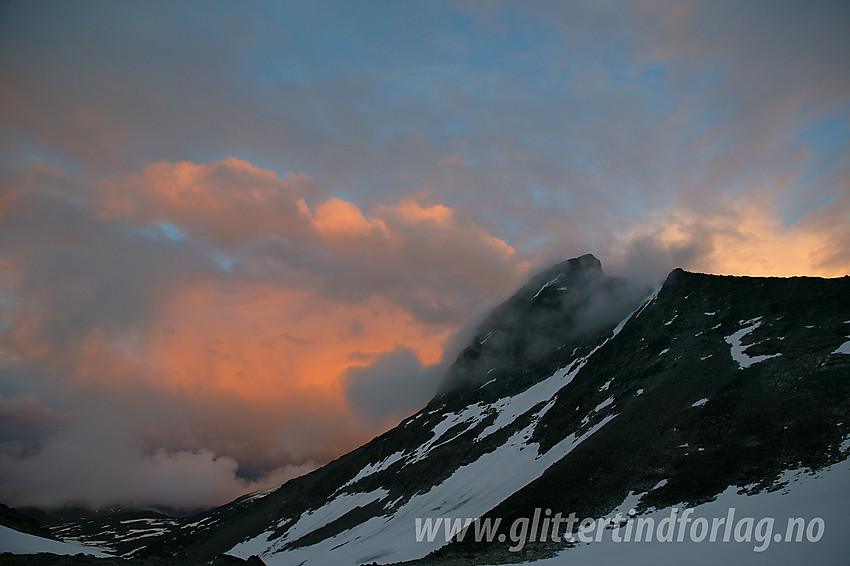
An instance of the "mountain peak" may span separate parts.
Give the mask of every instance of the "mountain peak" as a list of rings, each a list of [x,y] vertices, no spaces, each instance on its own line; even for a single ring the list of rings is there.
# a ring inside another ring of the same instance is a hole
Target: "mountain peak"
[[[549,370],[553,370],[577,349],[582,349],[601,332],[608,332],[629,312],[635,308],[647,291],[627,284],[622,280],[607,277],[602,270],[601,263],[592,253],[560,262],[540,272],[510,298],[498,307],[479,325],[472,343],[463,350],[446,375],[441,392],[434,400],[439,404],[447,401],[468,402],[467,393],[486,397],[512,394],[523,389]],[[484,382],[495,382],[483,392],[478,389]]]
[[[602,270],[601,261],[592,254],[589,253],[566,261],[573,262],[578,265],[579,268],[585,269],[601,271]]]
[[[553,265],[545,271],[568,268],[571,269],[578,269],[585,270],[602,271],[601,261],[592,254],[588,253],[577,257],[564,260]]]
[[[557,263],[539,272],[534,276],[530,280],[526,287],[530,288],[535,286],[542,280],[549,280],[560,275],[567,275],[571,273],[584,273],[603,274],[602,265],[599,259],[591,254],[586,254],[581,256],[565,260]]]

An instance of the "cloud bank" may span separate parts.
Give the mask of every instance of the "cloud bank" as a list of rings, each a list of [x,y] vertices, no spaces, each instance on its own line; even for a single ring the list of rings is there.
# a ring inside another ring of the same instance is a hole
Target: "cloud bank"
[[[8,379],[0,407],[7,429],[2,456],[5,498],[48,506],[78,502],[97,505],[128,504],[191,507],[224,503],[249,490],[272,485],[317,466],[364,441],[422,406],[435,391],[447,339],[465,322],[515,285],[523,264],[512,248],[466,215],[412,198],[366,211],[338,197],[325,198],[306,175],[278,175],[235,158],[209,163],[152,163],[136,174],[116,175],[83,184],[50,168],[34,167],[14,186],[4,224],[2,363]],[[61,418],[67,421],[59,430],[31,430]],[[192,477],[192,489],[180,488]]]

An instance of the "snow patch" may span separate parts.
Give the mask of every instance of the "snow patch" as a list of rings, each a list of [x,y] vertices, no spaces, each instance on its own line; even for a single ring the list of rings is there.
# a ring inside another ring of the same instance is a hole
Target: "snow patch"
[[[461,411],[446,414],[442,421],[436,424],[432,430],[433,435],[429,441],[418,447],[416,451],[408,458],[408,464],[418,461],[424,458],[435,448],[453,440],[478,424],[483,417],[489,412],[489,407],[480,403],[476,403],[467,407]],[[468,426],[450,438],[440,442],[448,431],[456,425],[466,423]]]
[[[389,493],[386,489],[378,489],[371,492],[340,495],[316,510],[310,510],[303,513],[295,523],[287,529],[283,536],[270,542],[273,531],[268,531],[254,538],[244,542],[231,549],[230,553],[240,556],[241,549],[249,548],[253,551],[243,556],[246,558],[252,554],[258,554],[264,550],[271,548],[279,549],[289,542],[295,541],[307,534],[326,525],[345,514],[355,509],[386,498]],[[258,544],[262,550],[257,549]]]
[[[850,355],[850,336],[848,336],[848,341],[847,341],[831,353],[832,354],[846,354]]]
[[[581,357],[574,360],[569,366],[560,369],[549,377],[535,384],[518,394],[502,398],[487,406],[487,415],[495,411],[497,416],[494,422],[485,428],[475,440],[480,441],[508,425],[540,403],[552,399],[559,390],[568,385],[587,361],[587,357]]]
[[[602,409],[610,405],[614,402],[614,396],[611,396],[605,400],[598,405],[596,407],[593,412],[598,412]]]
[[[655,287],[651,293],[645,298],[641,305],[634,314],[635,318],[639,317],[642,313],[657,297],[663,285],[658,285],[660,286]]]
[[[559,275],[552,280],[544,284],[537,292],[533,297],[532,300],[536,299],[544,290],[555,283],[559,280],[561,276]]]
[[[356,476],[343,485],[343,488],[347,487],[372,474],[382,471],[388,468],[393,464],[401,459],[404,455],[404,451],[398,451],[376,463],[371,463],[363,467]]]
[[[732,357],[739,365],[739,369],[745,369],[756,363],[759,363],[768,359],[780,356],[781,353],[751,357],[745,354],[745,350],[753,344],[743,346],[742,341],[743,337],[749,334],[761,326],[760,317],[744,321],[740,321],[740,323],[749,325],[724,338],[725,342],[731,346],[730,352]]]

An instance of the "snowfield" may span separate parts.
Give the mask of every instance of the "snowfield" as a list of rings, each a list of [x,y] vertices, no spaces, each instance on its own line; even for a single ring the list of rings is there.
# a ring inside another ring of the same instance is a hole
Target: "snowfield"
[[[0,553],[25,554],[50,553],[60,555],[68,555],[85,554],[97,557],[109,557],[110,555],[97,548],[62,542],[23,533],[0,525]]]
[[[850,560],[850,539],[846,535],[846,525],[850,503],[850,461],[846,460],[811,475],[803,471],[786,472],[780,481],[789,483],[784,488],[752,495],[739,494],[737,487],[730,487],[711,502],[694,507],[687,529],[700,517],[706,518],[710,524],[712,519],[727,517],[730,508],[734,508],[734,524],[751,517],[755,520],[750,542],[735,542],[734,529],[730,542],[723,542],[720,535],[714,543],[707,538],[701,542],[693,542],[687,534],[682,542],[623,542],[613,542],[612,529],[606,530],[602,542],[584,543],[563,551],[557,557],[530,562],[536,566],[609,566],[615,564],[627,564],[631,566],[715,566],[720,564],[782,566],[809,564],[843,566]],[[802,518],[812,524],[816,518],[823,519],[823,535],[815,542],[809,542],[804,534],[801,542],[784,542],[788,518]],[[631,495],[610,517],[619,512],[625,517],[640,496]],[[774,518],[772,531],[761,530],[763,543],[757,540],[759,522],[765,518]],[[639,517],[652,517],[656,524],[671,514],[669,507]],[[624,527],[620,526],[618,538],[622,540]],[[678,515],[685,510],[680,505]]]

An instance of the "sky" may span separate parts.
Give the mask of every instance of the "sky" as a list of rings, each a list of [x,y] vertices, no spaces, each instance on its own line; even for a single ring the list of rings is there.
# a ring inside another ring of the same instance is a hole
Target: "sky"
[[[536,271],[557,261],[593,252],[608,274],[659,283],[672,268],[723,274],[844,276],[850,268],[850,3],[797,1],[345,2],[51,2],[8,0],[0,4],[0,501],[12,505],[152,506],[190,509],[223,504],[246,492],[275,487],[364,443],[425,405],[477,323]]]

